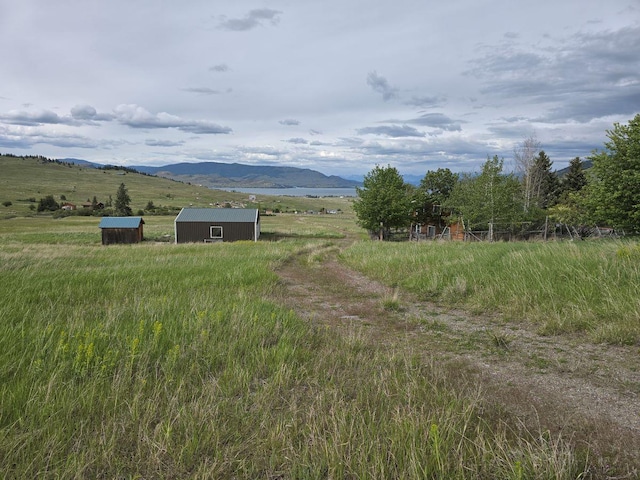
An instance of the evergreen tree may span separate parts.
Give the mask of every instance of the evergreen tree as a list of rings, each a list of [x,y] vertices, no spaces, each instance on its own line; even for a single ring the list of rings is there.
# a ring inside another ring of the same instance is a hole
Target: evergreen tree
[[[129,205],[131,200],[126,187],[124,183],[121,183],[117,192],[114,207],[116,216],[129,216],[133,213]]]
[[[587,179],[583,167],[583,163],[579,157],[575,157],[569,164],[569,168],[561,183],[561,188],[563,195],[580,191],[587,183]]]
[[[558,198],[560,185],[556,173],[551,171],[552,163],[550,159],[544,151],[540,151],[538,155],[535,159],[531,171],[531,183],[533,187],[531,199],[531,203],[539,208],[546,209],[556,203]]]

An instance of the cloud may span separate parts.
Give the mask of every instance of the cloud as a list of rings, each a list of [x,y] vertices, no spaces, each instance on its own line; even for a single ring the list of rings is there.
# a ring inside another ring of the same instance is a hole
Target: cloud
[[[371,71],[367,76],[367,83],[375,92],[382,94],[383,101],[387,101],[397,97],[397,89],[390,86],[386,78],[382,76],[378,75],[376,71]]]
[[[174,141],[164,140],[148,139],[146,140],[145,141],[145,145],[149,146],[164,147],[173,147],[180,146],[184,145],[185,141]]]
[[[428,108],[439,107],[443,105],[445,100],[443,97],[435,96],[412,96],[411,99],[404,102],[407,105],[414,106],[422,108]]]
[[[71,117],[62,117],[50,110],[40,110],[33,112],[12,110],[5,114],[0,116],[0,120],[12,125],[35,126],[46,124],[59,124],[72,125],[76,123]]]
[[[315,135],[319,135],[323,132],[315,129],[310,129],[309,132],[310,135],[314,136]]]
[[[640,50],[628,47],[640,43],[640,26],[636,25],[616,30],[593,33],[579,33],[562,39],[552,45],[531,47],[516,44],[488,46],[485,54],[477,57],[472,63],[473,67],[463,73],[479,79],[482,83],[481,92],[498,98],[515,99],[522,103],[546,105],[547,113],[539,116],[536,120],[561,123],[573,121],[586,122],[609,115],[633,113],[637,108],[640,91],[640,76],[638,72],[640,61]]]
[[[415,124],[428,127],[437,128],[449,131],[462,131],[460,123],[441,113],[428,113],[414,119],[408,120],[407,123]]]
[[[19,127],[9,128],[0,126],[0,146],[7,148],[27,149],[39,144],[44,144],[64,148],[76,148],[91,149],[101,147],[110,147],[118,142],[98,142],[83,136],[64,134],[52,134],[29,127],[25,128]]]
[[[227,72],[229,69],[228,65],[224,64],[218,64],[213,66],[208,69],[211,71],[220,73],[224,72]]]
[[[0,115],[0,119],[9,124],[27,126],[54,125],[58,125],[79,126],[88,124],[92,124],[97,121],[109,121],[113,119],[113,116],[109,114],[99,114],[96,109],[88,105],[76,105],[71,110],[71,116],[61,116],[54,112],[49,110],[27,111],[19,111],[13,110],[4,115]]]
[[[309,143],[306,139],[297,137],[298,138],[291,138],[287,140],[284,141],[286,142],[296,144],[307,144]]]
[[[95,108],[89,105],[75,105],[71,110],[71,114],[73,118],[77,120],[96,121],[109,121],[113,119],[113,115],[110,114],[98,113]]]
[[[232,132],[231,128],[206,121],[198,120],[188,120],[163,112],[154,115],[142,107],[134,104],[123,104],[118,106],[114,110],[115,118],[122,124],[134,128],[156,129],[157,128],[174,128],[186,132],[200,134],[228,134]]]
[[[223,16],[220,21],[219,28],[231,31],[246,31],[263,25],[265,21],[275,26],[279,23],[281,11],[269,9],[256,9],[252,10],[242,18],[235,18],[229,19]]]
[[[356,130],[359,135],[371,134],[378,135],[382,135],[394,138],[407,137],[424,137],[425,133],[419,131],[411,126],[405,125],[400,126],[398,125],[393,125],[389,126],[367,127]]]
[[[301,122],[299,120],[293,119],[283,119],[285,120],[281,120],[278,122],[282,125],[291,126],[295,126],[300,125]]]
[[[187,88],[183,88],[182,90],[186,92],[199,94],[202,95],[218,95],[224,93],[220,91],[206,87],[189,87]]]

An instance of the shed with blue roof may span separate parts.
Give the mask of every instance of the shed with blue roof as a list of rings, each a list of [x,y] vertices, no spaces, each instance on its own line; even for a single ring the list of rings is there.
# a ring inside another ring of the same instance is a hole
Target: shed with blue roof
[[[175,219],[175,243],[188,243],[203,242],[208,243],[247,240],[257,241],[260,235],[260,215],[258,209],[230,208],[183,208]]]
[[[128,244],[137,243],[143,240],[143,230],[144,220],[140,217],[103,217],[99,225],[102,232],[102,245],[117,244]]]

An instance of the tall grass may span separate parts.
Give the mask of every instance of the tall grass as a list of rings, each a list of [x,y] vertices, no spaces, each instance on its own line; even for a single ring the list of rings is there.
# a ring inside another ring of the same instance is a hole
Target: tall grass
[[[588,333],[594,341],[621,344],[633,344],[640,341],[640,245],[633,242],[611,241],[540,243],[423,243],[387,244],[372,242],[358,243],[343,253],[343,259],[352,266],[390,285],[397,284],[425,298],[449,305],[459,305],[474,311],[497,312],[508,318],[529,320],[540,324],[542,331],[549,334],[576,331]]]
[[[585,466],[562,439],[520,431],[491,411],[474,384],[450,383],[446,368],[408,350],[390,351],[368,342],[355,330],[344,339],[313,327],[276,302],[282,291],[272,267],[309,244],[280,242],[197,245],[142,244],[134,246],[64,245],[15,243],[5,238],[0,246],[0,469],[7,478],[562,478],[577,478]]]

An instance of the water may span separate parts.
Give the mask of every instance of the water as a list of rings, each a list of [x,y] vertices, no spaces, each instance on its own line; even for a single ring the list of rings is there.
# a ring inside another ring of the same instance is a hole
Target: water
[[[301,197],[309,196],[314,197],[356,197],[356,192],[355,187],[349,188],[307,188],[303,187],[287,188],[255,188],[250,187],[246,188],[218,188],[221,190],[258,195],[290,196]]]

